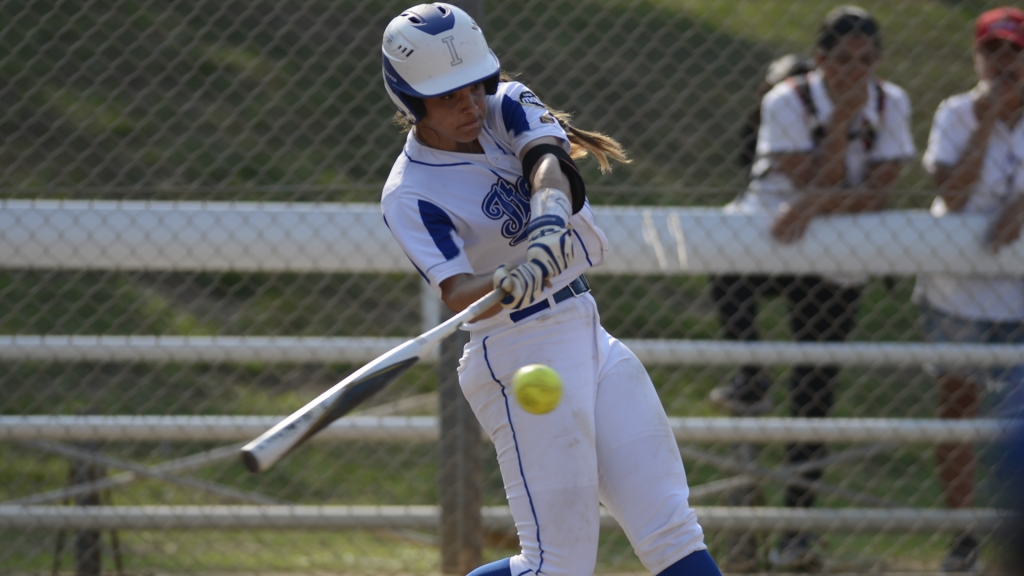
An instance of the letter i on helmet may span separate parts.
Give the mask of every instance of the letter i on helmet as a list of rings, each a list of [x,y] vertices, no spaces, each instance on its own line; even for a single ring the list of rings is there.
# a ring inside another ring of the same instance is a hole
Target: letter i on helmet
[[[457,7],[444,3],[420,4],[408,9],[390,22],[384,32],[382,46],[383,77],[388,94],[404,117],[412,124],[419,122],[426,112],[422,99],[442,95],[483,81],[487,94],[494,94],[497,88],[500,65],[497,56],[489,49],[481,29],[466,12]]]

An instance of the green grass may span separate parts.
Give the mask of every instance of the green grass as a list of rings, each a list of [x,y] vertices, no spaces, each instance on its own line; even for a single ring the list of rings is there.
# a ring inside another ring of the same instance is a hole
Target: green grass
[[[0,69],[9,81],[0,101],[10,111],[0,128],[8,143],[0,149],[0,187],[30,195],[44,188],[146,187],[150,195],[179,196],[190,186],[221,187],[218,197],[268,197],[266,193],[223,186],[307,188],[304,199],[373,200],[403,140],[388,121],[393,112],[379,85],[379,31],[404,3],[262,1],[227,3],[198,2],[163,8],[132,0],[89,5],[8,2],[0,12],[9,25],[0,41]],[[575,112],[579,126],[603,130],[623,141],[636,162],[600,178],[592,161],[582,165],[599,203],[648,201],[720,203],[744,185],[745,176],[735,164],[738,125],[754,103],[754,92],[768,62],[783,52],[811,53],[815,28],[831,5],[817,0],[712,2],[685,0],[546,2],[536,0],[519,3],[486,2],[482,23],[506,70],[517,72],[552,106]],[[911,3],[871,0],[861,3],[879,17],[886,47],[880,75],[907,88],[914,105],[913,129],[918,146],[923,149],[932,114],[941,98],[971,87],[970,23],[988,3],[923,0]],[[898,187],[928,188],[928,177],[912,162]],[[259,14],[276,14],[280,19],[265,21]],[[607,192],[610,186],[630,190],[619,194]]]
[[[424,574],[440,572],[440,561],[438,549],[401,533],[358,531],[296,531],[284,532],[248,531],[219,531],[214,538],[206,531],[117,532],[126,574],[189,573],[202,566],[204,572],[234,572],[398,573]],[[20,572],[48,572],[52,565],[57,536],[54,532],[36,531],[20,534],[0,530],[0,565]],[[107,571],[114,571],[109,533],[103,533],[103,557]],[[62,557],[63,573],[74,573],[70,537]]]
[[[0,295],[9,305],[0,310],[0,333],[157,334],[199,335],[224,334],[276,334],[321,336],[342,335],[396,336],[409,334],[409,326],[417,326],[421,279],[403,275],[312,274],[208,273],[157,273],[0,271]]]

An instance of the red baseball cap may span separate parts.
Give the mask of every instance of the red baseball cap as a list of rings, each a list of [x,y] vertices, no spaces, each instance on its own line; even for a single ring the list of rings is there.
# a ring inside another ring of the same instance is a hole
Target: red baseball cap
[[[977,19],[975,27],[975,45],[979,45],[991,39],[1002,39],[1013,43],[1024,49],[1024,11],[1011,7],[1001,7],[984,12]]]

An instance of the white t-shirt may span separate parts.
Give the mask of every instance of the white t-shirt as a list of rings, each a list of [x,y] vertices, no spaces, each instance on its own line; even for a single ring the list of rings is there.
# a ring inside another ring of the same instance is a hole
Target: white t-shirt
[[[777,214],[801,197],[802,192],[794,186],[788,176],[772,167],[772,155],[791,153],[809,153],[815,150],[814,132],[817,126],[827,126],[834,108],[819,71],[812,71],[806,76],[809,90],[817,115],[816,119],[805,105],[793,83],[788,80],[779,83],[763,97],[761,108],[761,121],[757,137],[756,157],[752,170],[754,177],[745,193],[725,207],[728,212],[754,215]],[[909,98],[903,89],[887,81],[878,81],[870,87],[867,102],[851,123],[851,140],[847,146],[845,187],[850,188],[864,184],[870,163],[911,159],[916,153],[910,128],[911,106]],[[867,282],[866,275],[830,275],[829,279],[839,284],[850,286]],[[866,136],[870,128],[874,133],[874,141],[869,150]],[[879,105],[879,90],[884,91],[883,106]]]
[[[536,96],[519,82],[499,83],[497,93],[487,97],[487,114],[479,140],[484,154],[450,152],[424,146],[410,130],[403,150],[396,161],[384,187],[381,204],[385,222],[416,268],[440,296],[440,283],[451,276],[464,273],[479,275],[490,274],[502,264],[516,265],[525,262],[527,245],[525,231],[530,218],[530,185],[523,176],[519,154],[527,143],[544,136],[554,136],[567,141],[565,132]],[[589,202],[568,221],[573,229],[576,256],[568,269],[552,280],[552,288],[545,290],[545,296],[563,287],[587,269],[603,263],[608,241],[595,224]]]
[[[947,275],[919,276],[915,295],[936,308],[959,317],[975,320],[1011,321],[1024,319],[1024,278],[1004,277],[977,278]],[[988,142],[978,179],[971,189],[971,195],[962,209],[962,213],[979,213],[988,215],[994,223],[1002,208],[1024,193],[1024,122],[1019,121],[1012,128],[997,120]],[[970,92],[952,96],[941,103],[935,114],[923,163],[925,168],[933,174],[939,166],[954,166],[962,156],[978,124],[973,105],[976,88]],[[933,202],[931,210],[934,216],[941,217],[949,212],[940,196]]]

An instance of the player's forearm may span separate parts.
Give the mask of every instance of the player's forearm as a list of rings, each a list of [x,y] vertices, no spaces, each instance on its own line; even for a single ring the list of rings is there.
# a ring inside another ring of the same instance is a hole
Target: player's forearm
[[[491,275],[475,276],[471,274],[460,274],[441,281],[442,301],[454,312],[460,312],[491,291],[494,287]],[[498,313],[502,309],[499,304],[476,318],[481,319],[491,317]]]
[[[532,188],[534,192],[547,188],[552,188],[562,191],[568,197],[570,186],[570,182],[560,167],[558,159],[552,154],[546,154],[538,163],[531,180]]]

